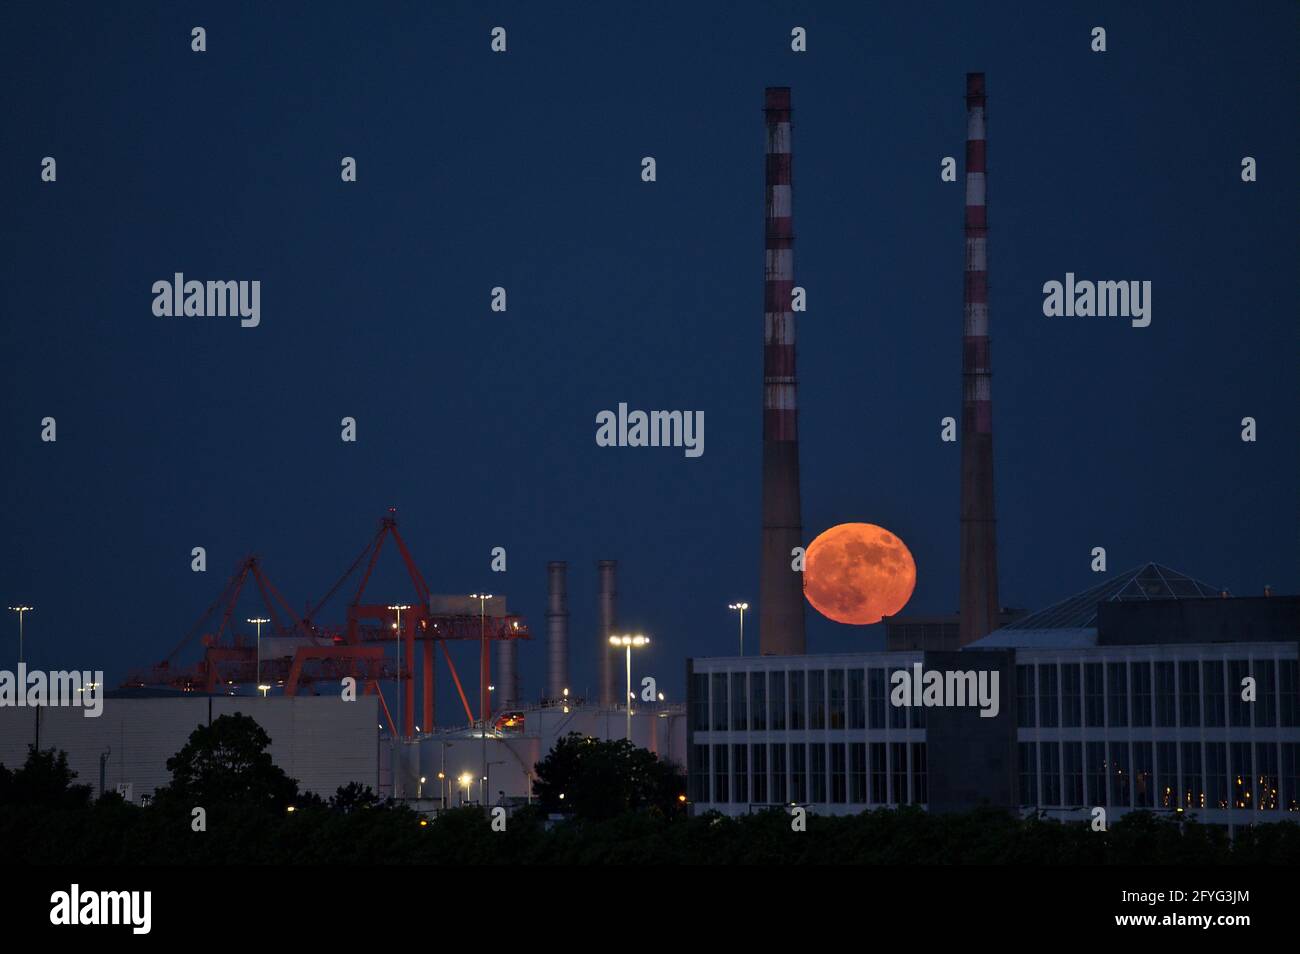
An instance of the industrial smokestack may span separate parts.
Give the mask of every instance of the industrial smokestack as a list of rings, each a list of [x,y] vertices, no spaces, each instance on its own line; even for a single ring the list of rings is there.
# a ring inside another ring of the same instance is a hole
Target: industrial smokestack
[[[968,119],[966,162],[964,322],[963,353],[963,416],[961,442],[961,496],[960,645],[969,644],[998,627],[999,608],[994,501],[990,345],[988,322],[985,94],[984,73],[968,73],[966,99]]]
[[[497,675],[495,683],[496,710],[502,711],[517,704],[519,697],[517,658],[518,641],[513,639],[497,640]]]
[[[598,670],[600,677],[600,698],[602,707],[615,706],[619,693],[615,679],[615,655],[611,650],[609,639],[617,624],[616,560],[603,560],[597,562],[598,578],[598,612],[600,629],[597,635]]]
[[[764,371],[762,506],[763,513],[759,605],[759,651],[767,656],[805,653],[803,575],[792,568],[793,549],[802,545],[796,389],[795,324],[791,298],[794,284],[793,254],[791,108],[789,87],[768,87],[765,92],[766,172]]]
[[[568,686],[568,618],[566,581],[567,563],[562,561],[554,561],[547,564],[548,577],[547,634],[548,672],[545,697],[552,700],[559,700]]]

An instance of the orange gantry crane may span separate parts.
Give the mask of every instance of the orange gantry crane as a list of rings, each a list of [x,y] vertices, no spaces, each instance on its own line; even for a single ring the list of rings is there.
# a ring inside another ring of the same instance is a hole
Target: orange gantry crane
[[[131,673],[124,686],[167,686],[193,692],[215,693],[219,687],[247,683],[281,685],[285,695],[294,696],[305,686],[353,677],[366,695],[377,691],[392,733],[399,733],[397,721],[378,687],[381,680],[395,679],[400,686],[401,738],[411,738],[416,734],[415,645],[420,643],[423,688],[421,728],[432,729],[436,724],[435,644],[440,647],[469,722],[476,721],[447,645],[452,640],[481,640],[479,667],[484,686],[490,679],[489,641],[530,638],[525,621],[516,615],[486,617],[483,613],[433,613],[429,589],[397,527],[396,509],[390,508],[373,538],[326,594],[299,617],[265,575],[257,555],[245,558],[219,595],[170,654],[155,666]],[[412,605],[362,601],[383,546],[390,536],[400,554],[416,595]],[[261,659],[258,648],[233,632],[231,624],[238,598],[251,579],[269,616],[270,630],[280,648],[288,642],[292,656],[281,650]],[[346,621],[341,628],[318,623],[322,610],[365,565],[358,586],[346,610]],[[177,660],[202,632],[203,658],[190,668],[177,667]],[[484,691],[479,718],[485,725],[491,717],[489,695]],[[396,661],[386,659],[383,643],[396,642]]]

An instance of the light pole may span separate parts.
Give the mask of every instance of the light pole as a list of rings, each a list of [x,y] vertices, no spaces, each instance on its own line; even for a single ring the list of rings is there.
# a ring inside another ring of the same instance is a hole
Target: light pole
[[[480,673],[480,717],[482,724],[482,745],[481,803],[486,806],[487,762],[487,748],[486,744],[488,719],[487,712],[488,689],[487,680],[487,655],[485,621],[485,600],[492,598],[492,594],[476,594],[469,595],[480,600],[481,646]]]
[[[270,619],[260,618],[249,618],[245,621],[255,624],[257,627],[257,657],[255,683],[257,689],[262,691],[264,698],[267,690],[271,687],[262,685],[260,675],[261,654],[260,649],[260,635],[261,625],[270,622]]]
[[[407,603],[389,603],[389,610],[395,610],[398,615],[398,621],[392,625],[398,635],[398,718],[393,728],[393,798],[398,797],[398,783],[399,769],[398,764],[402,758],[402,726],[404,699],[402,680],[402,611],[410,608]]]
[[[740,656],[743,657],[743,620],[745,611],[749,608],[748,602],[739,602],[727,605],[729,609],[739,611],[740,625]]]
[[[461,806],[465,804],[469,789],[473,779],[470,773],[465,772],[460,775],[458,780],[462,789],[461,796]]]
[[[610,647],[624,647],[626,652],[626,676],[627,696],[626,739],[631,742],[631,701],[632,697],[631,684],[631,651],[633,647],[640,648],[649,644],[649,638],[643,635],[635,635],[609,636]]]
[[[18,613],[20,634],[19,654],[18,661],[20,664],[24,661],[23,636],[23,622],[25,612],[34,610],[33,606],[23,605],[10,606],[9,609]]]

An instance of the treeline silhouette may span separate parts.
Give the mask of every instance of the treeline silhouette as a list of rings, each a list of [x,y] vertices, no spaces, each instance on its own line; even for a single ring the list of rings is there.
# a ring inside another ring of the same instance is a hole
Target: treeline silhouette
[[[9,862],[36,864],[171,865],[180,864],[817,864],[1210,865],[1295,864],[1300,861],[1300,825],[1287,821],[1239,828],[1232,842],[1221,829],[1137,811],[1115,822],[1103,833],[1087,825],[1019,817],[993,809],[937,816],[915,808],[870,811],[851,816],[808,816],[806,831],[793,831],[790,814],[777,810],[732,819],[713,813],[691,816],[681,798],[685,782],[676,768],[629,744],[567,736],[536,766],[538,802],[510,813],[504,831],[494,831],[482,807],[455,808],[429,820],[408,808],[379,799],[369,787],[349,784],[327,800],[301,791],[266,753],[271,740],[253,719],[234,714],[197,728],[184,748],[167,763],[173,779],[146,808],[128,803],[113,792],[94,800],[90,787],[77,784],[63,752],[31,750],[24,765],[13,771],[0,765],[0,846]],[[203,830],[196,830],[196,808],[203,808]]]

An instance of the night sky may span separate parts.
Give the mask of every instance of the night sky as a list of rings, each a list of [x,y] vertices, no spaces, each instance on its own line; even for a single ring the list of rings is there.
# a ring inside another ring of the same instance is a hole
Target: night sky
[[[796,281],[809,290],[799,341],[804,537],[846,520],[880,523],[906,541],[919,567],[910,613],[952,613],[957,605],[958,445],[939,442],[940,418],[960,415],[965,72],[987,73],[993,399],[1002,602],[1035,609],[1096,583],[1089,551],[1104,545],[1112,572],[1153,559],[1238,594],[1300,591],[1300,403],[1297,392],[1296,14],[1292,4],[617,4],[21,4],[0,13],[0,63],[4,84],[0,261],[1,599],[28,603],[28,662],[36,667],[106,669],[110,684],[167,654],[250,551],[297,608],[320,597],[356,556],[391,505],[433,592],[503,592],[534,628],[521,662],[526,697],[542,689],[546,560],[569,560],[573,685],[595,687],[595,560],[619,560],[621,622],[656,639],[636,664],[680,700],[684,656],[735,653],[734,599],[757,603],[763,270],[763,87],[793,87]],[[1041,285],[1070,271],[1080,278],[1152,281],[1153,323],[1043,317]],[[705,452],[596,447],[594,415],[623,401],[635,408],[705,411]],[[153,316],[151,284],[180,270],[190,279],[262,281],[261,322]],[[878,648],[883,628],[838,626],[809,612],[810,651]],[[411,601],[397,560],[386,555],[373,597]],[[0,635],[6,667],[16,659],[16,620],[7,612]],[[808,53],[790,52],[791,27],[808,28]],[[958,157],[958,182],[940,182],[941,157]],[[207,547],[208,573],[190,572],[191,547]],[[489,572],[492,547],[507,548],[508,573]],[[508,29],[508,53],[488,49],[494,25]],[[58,182],[40,182],[41,157],[57,158]],[[358,182],[340,182],[341,157],[357,158]],[[344,415],[358,419],[358,443],[339,440]],[[1258,159],[1258,182],[1240,181],[1242,156]],[[488,310],[495,285],[508,289],[508,312]],[[641,157],[657,158],[658,182],[641,182]],[[190,51],[192,26],[207,28],[207,53]],[[1107,53],[1090,51],[1090,29],[1107,28]],[[1259,441],[1241,442],[1242,417],[1258,419]],[[57,444],[39,439],[44,416],[57,418]],[[444,682],[441,718],[456,716]]]

